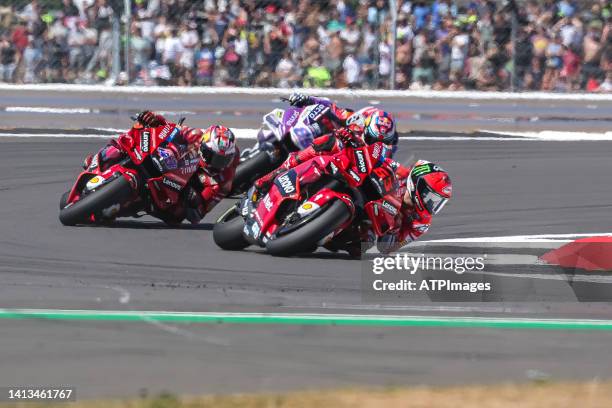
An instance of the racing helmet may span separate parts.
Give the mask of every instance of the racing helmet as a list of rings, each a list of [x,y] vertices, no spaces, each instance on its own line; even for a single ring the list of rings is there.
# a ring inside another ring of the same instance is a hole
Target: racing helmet
[[[372,144],[377,142],[381,142],[390,145],[395,145],[397,137],[395,127],[395,123],[390,113],[377,109],[365,118],[363,131],[364,133],[364,139],[367,144]]]
[[[430,215],[434,215],[440,212],[440,211],[452,196],[452,184],[448,173],[438,165],[424,160],[420,160],[415,163],[410,172],[407,179],[407,185],[413,202],[418,211],[426,212]]]
[[[226,167],[234,160],[235,150],[235,137],[232,131],[226,127],[218,125],[213,125],[206,129],[202,136],[200,148],[200,153],[203,159],[211,168],[220,170]]]

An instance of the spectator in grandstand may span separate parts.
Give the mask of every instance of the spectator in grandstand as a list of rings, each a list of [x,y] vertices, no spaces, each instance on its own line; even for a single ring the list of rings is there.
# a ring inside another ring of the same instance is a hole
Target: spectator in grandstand
[[[17,65],[17,55],[15,47],[11,43],[6,35],[3,35],[0,39],[0,80],[4,82],[12,82],[14,73]]]
[[[264,86],[385,87],[390,83],[392,38],[390,2],[383,0],[350,0],[321,1],[291,0],[132,0],[130,36],[131,58],[130,76],[135,84]],[[453,0],[414,1],[398,0],[396,59],[396,84],[399,89],[470,89],[503,90],[509,88],[535,90],[581,90],[606,91],[612,51],[612,8],[607,0],[580,2],[569,0],[527,0],[518,11],[517,44],[511,45],[512,15],[497,2],[486,0],[463,1]],[[113,21],[124,12],[122,2],[106,0],[63,0],[55,2],[32,0],[16,8],[0,5],[0,80],[20,82],[104,82],[111,71]]]

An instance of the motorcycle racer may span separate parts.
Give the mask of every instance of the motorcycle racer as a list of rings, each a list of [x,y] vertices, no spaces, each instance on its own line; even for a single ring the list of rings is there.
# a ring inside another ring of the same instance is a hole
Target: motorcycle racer
[[[182,193],[183,198],[177,206],[157,215],[166,222],[172,224],[178,224],[185,218],[193,224],[197,224],[215,205],[231,191],[232,182],[239,159],[239,150],[235,143],[235,137],[231,130],[223,126],[213,125],[206,129],[192,128],[185,126],[181,126],[180,131],[174,139],[164,147],[158,148],[158,154],[151,159],[161,173],[177,168],[180,163],[197,161],[198,169]],[[113,139],[100,152],[100,167],[104,168],[120,159],[124,154],[119,148],[117,141]],[[148,127],[155,127],[171,124],[163,116],[149,111],[143,111],[137,115],[137,121],[142,125]],[[83,168],[88,168],[91,164],[92,156],[87,156]]]
[[[327,249],[334,251],[343,250],[348,252],[352,257],[359,258],[363,249],[367,250],[375,245],[381,253],[386,254],[396,251],[409,243],[418,239],[428,231],[434,215],[438,214],[452,196],[452,184],[447,172],[436,164],[423,160],[418,160],[412,167],[405,167],[392,160],[388,159],[369,177],[380,186],[381,198],[365,204],[364,209],[368,214],[377,213],[383,207],[389,208],[389,203],[396,212],[394,225],[390,225],[388,231],[374,231],[369,223],[357,224],[346,230],[332,242],[326,245]]]
[[[372,139],[371,141],[365,140],[369,144],[380,141],[393,147],[394,153],[398,138],[393,118],[389,113],[373,107],[365,107],[355,112],[351,110],[338,107],[337,104],[326,98],[310,96],[297,92],[290,94],[288,101],[292,106],[301,107],[307,106],[295,125],[290,130],[292,141],[298,146],[303,149],[307,147],[311,141],[320,136],[330,132],[340,127],[350,127],[361,131],[365,139]]]
[[[396,251],[410,242],[416,240],[426,233],[431,225],[432,217],[440,212],[452,196],[452,183],[447,172],[438,165],[425,160],[419,160],[412,166],[407,168],[396,163],[388,167],[395,168],[395,174],[389,176],[401,180],[397,189],[376,202],[366,203],[366,211],[373,211],[375,206],[380,204],[382,200],[389,202],[397,209],[398,213],[395,219],[396,225],[391,228],[389,232],[377,239],[376,244],[379,251],[383,253],[388,253]],[[368,244],[373,245],[371,238]]]

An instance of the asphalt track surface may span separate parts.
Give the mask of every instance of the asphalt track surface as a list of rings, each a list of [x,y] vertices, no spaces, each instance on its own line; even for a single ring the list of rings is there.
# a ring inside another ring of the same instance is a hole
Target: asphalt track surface
[[[416,327],[350,327],[287,325],[177,324],[152,321],[52,321],[36,319],[0,320],[0,385],[65,384],[76,385],[79,398],[133,395],[164,390],[189,393],[263,391],[361,385],[450,384],[515,381],[546,375],[556,379],[587,379],[612,377],[611,332]],[[429,308],[381,309],[362,303],[359,288],[360,262],[322,251],[305,258],[275,259],[256,249],[234,253],[223,252],[213,245],[211,229],[214,218],[232,202],[226,199],[198,227],[168,228],[151,218],[121,221],[112,227],[62,227],[57,219],[57,197],[72,184],[83,156],[100,148],[101,139],[4,138],[0,138],[0,308],[240,312],[393,313],[397,314],[609,318],[612,310],[607,304],[522,304],[445,305],[431,304]],[[609,182],[611,142],[468,141],[404,141],[400,143],[398,158],[428,158],[443,163],[453,176],[456,196],[432,227],[429,238],[443,238],[535,234],[612,232],[612,187]]]
[[[189,95],[167,94],[129,94],[78,92],[62,92],[60,87],[60,91],[0,90],[0,127],[5,129],[22,127],[56,128],[115,127],[124,119],[145,108],[168,112],[173,116],[185,115],[192,126],[207,126],[214,122],[236,127],[251,128],[260,127],[262,115],[284,104],[278,97],[261,95]],[[433,99],[413,97],[387,97],[383,98],[350,96],[338,98],[339,105],[355,109],[372,104],[393,112],[398,122],[398,130],[403,131],[426,130],[463,131],[491,130],[504,131],[549,130],[603,132],[611,130],[612,101],[581,102],[571,101],[513,100]],[[78,109],[88,109],[89,112],[69,114],[43,113],[33,114],[13,108],[36,107]]]

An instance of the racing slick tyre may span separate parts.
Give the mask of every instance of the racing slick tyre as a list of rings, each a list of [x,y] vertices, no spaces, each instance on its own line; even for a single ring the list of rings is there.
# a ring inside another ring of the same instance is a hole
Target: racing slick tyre
[[[288,256],[300,253],[309,252],[313,247],[317,247],[319,241],[335,230],[345,222],[351,215],[349,208],[341,201],[336,200],[320,214],[302,226],[287,234],[271,240],[266,243],[266,249],[268,253],[274,256]]]
[[[238,165],[232,185],[232,195],[237,195],[243,193],[248,190],[255,180],[267,174],[278,167],[285,160],[282,156],[276,159],[272,159],[268,153],[264,151],[261,151],[250,159],[243,162]]]
[[[250,245],[245,239],[243,235],[244,221],[243,217],[239,213],[236,207],[232,207],[223,214],[216,222],[213,229],[213,238],[216,245],[225,250],[242,250]]]
[[[81,223],[87,223],[92,214],[96,214],[109,207],[116,204],[121,204],[132,195],[132,188],[129,182],[123,177],[118,177],[107,184],[94,191],[72,205],[66,206],[60,210],[59,219],[62,224],[68,226],[72,226]]]
[[[59,205],[59,209],[62,210],[67,204],[68,199],[69,195],[70,192],[66,191],[68,192],[63,193],[60,199]]]

